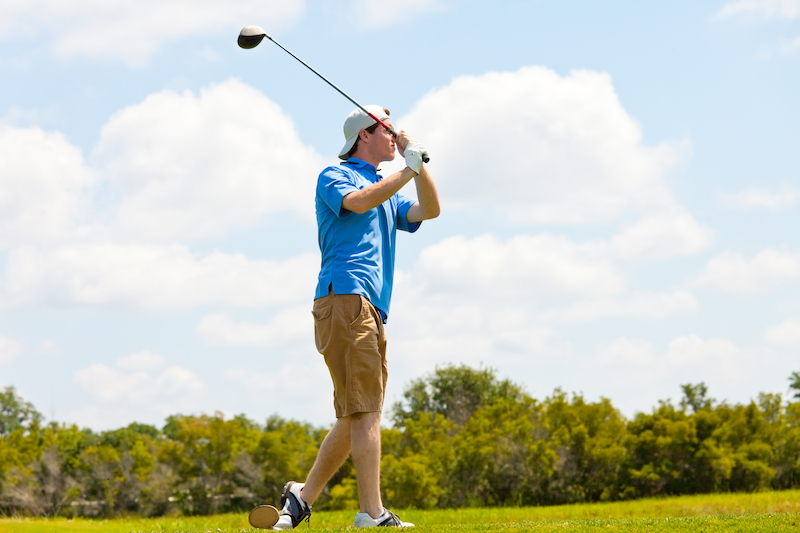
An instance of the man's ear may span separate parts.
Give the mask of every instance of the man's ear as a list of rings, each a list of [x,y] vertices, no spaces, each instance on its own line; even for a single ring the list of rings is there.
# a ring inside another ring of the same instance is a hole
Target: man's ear
[[[365,129],[363,129],[359,131],[359,138],[360,138],[362,142],[364,142],[368,141],[369,137],[369,132]]]

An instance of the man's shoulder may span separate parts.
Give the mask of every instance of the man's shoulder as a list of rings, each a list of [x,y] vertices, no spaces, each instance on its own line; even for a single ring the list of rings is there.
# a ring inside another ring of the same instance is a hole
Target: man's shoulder
[[[353,176],[358,174],[357,170],[350,165],[344,164],[340,164],[338,165],[331,165],[325,168],[320,172],[319,177],[320,179],[327,178],[334,178],[332,179]]]
[[[333,185],[352,186],[360,188],[370,183],[369,177],[364,173],[360,167],[350,164],[344,163],[339,165],[332,165],[327,167],[321,171],[318,177],[318,185],[323,187]]]
[[[343,168],[343,165],[330,165],[326,167],[320,172],[320,175],[323,175],[333,173],[343,173],[347,171]]]

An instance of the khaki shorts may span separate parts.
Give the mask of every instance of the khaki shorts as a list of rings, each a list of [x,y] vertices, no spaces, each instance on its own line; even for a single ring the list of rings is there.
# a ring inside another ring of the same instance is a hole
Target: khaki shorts
[[[337,419],[357,413],[382,411],[388,374],[386,356],[386,338],[380,313],[364,296],[354,294],[330,295],[314,300],[315,341],[318,350],[324,357],[332,378],[334,387],[334,405]]]

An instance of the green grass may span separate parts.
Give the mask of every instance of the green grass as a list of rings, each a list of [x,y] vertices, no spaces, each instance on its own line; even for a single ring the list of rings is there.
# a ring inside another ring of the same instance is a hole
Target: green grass
[[[428,511],[408,510],[399,513],[405,520],[417,523],[417,532],[467,533],[485,531],[532,531],[538,533],[581,531],[586,532],[704,532],[711,533],[800,531],[800,491],[692,496],[624,502],[545,507],[436,510]],[[0,518],[0,533],[65,533],[74,532],[105,533],[184,532],[189,533],[258,531],[248,528],[246,513],[218,515],[210,517],[132,518],[111,520]],[[298,530],[343,530],[352,524],[354,511],[315,512],[310,528],[304,524]]]

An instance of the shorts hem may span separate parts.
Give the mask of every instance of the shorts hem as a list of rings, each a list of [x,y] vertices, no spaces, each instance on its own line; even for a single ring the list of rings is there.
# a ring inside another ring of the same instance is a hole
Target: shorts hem
[[[337,408],[336,413],[336,418],[342,418],[350,416],[355,414],[377,412],[381,412],[383,406],[378,407],[372,406],[354,406],[347,410],[342,410],[341,413]]]

